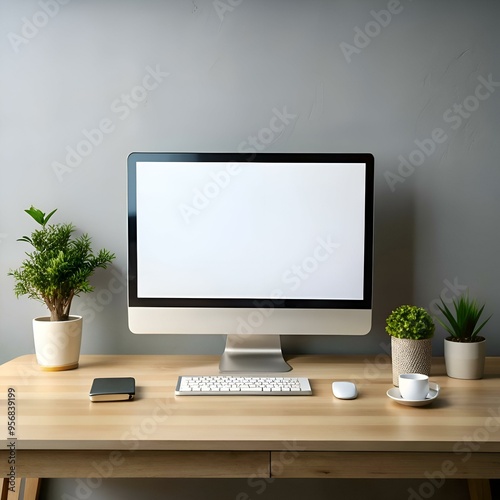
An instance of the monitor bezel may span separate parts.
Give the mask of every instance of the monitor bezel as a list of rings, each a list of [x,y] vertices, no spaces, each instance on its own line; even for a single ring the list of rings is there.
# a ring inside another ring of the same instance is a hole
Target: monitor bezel
[[[296,299],[268,298],[276,309],[331,309],[372,310],[373,264],[373,243],[374,169],[374,156],[370,153],[225,153],[200,152],[196,153],[178,152],[133,152],[128,156],[127,165],[128,239],[128,307],[153,308],[240,308],[248,309],[257,308],[262,298],[185,298],[181,297],[159,298],[138,297],[137,280],[137,222],[136,217],[137,203],[136,180],[138,162],[241,162],[260,163],[265,162],[288,163],[365,163],[365,209],[363,292],[363,299]]]

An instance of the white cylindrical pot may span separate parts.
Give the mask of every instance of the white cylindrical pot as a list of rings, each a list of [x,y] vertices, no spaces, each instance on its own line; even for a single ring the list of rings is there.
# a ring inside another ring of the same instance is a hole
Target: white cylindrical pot
[[[70,370],[78,367],[80,353],[82,332],[82,316],[70,316],[68,320],[64,321],[50,321],[50,317],[39,317],[33,319],[33,328],[36,358],[38,363],[43,370],[51,371]]]
[[[423,339],[419,340],[391,337],[391,351],[392,359],[393,385],[397,387],[399,384],[399,375],[409,373],[417,373],[426,375],[430,375],[432,351],[432,339]]]
[[[459,379],[479,379],[483,377],[486,351],[486,339],[478,342],[456,342],[451,340],[445,339],[444,344],[444,353],[447,376]]]

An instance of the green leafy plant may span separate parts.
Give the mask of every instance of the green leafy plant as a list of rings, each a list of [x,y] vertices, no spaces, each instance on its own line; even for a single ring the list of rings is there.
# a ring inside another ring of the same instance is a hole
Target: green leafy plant
[[[390,313],[386,320],[386,332],[393,337],[418,340],[431,338],[434,334],[435,328],[434,322],[428,312],[423,308],[411,305],[402,305]]]
[[[68,319],[73,298],[81,293],[93,292],[93,288],[88,280],[96,268],[105,268],[115,258],[114,254],[105,249],[100,250],[97,255],[92,252],[90,237],[86,233],[79,237],[71,239],[75,228],[72,224],[60,224],[48,225],[48,221],[57,210],[54,210],[47,215],[40,210],[32,206],[25,211],[42,227],[32,232],[31,236],[24,236],[18,240],[33,245],[34,251],[26,253],[27,257],[19,269],[8,272],[16,281],[14,291],[17,297],[24,295],[45,303],[49,310],[51,321],[63,321]]]
[[[470,299],[468,293],[463,295],[457,300],[453,299],[453,311],[441,300],[441,305],[438,306],[448,323],[446,323],[437,318],[437,320],[450,335],[450,339],[459,342],[475,342],[483,339],[483,337],[478,337],[479,333],[491,317],[491,315],[478,326],[479,321],[484,309],[485,305],[479,307],[476,300]]]

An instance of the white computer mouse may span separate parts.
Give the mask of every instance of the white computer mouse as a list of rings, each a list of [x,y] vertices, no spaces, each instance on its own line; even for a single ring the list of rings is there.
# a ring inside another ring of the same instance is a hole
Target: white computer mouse
[[[358,395],[356,386],[353,382],[345,381],[336,381],[332,383],[332,391],[334,396],[339,399],[355,399]]]

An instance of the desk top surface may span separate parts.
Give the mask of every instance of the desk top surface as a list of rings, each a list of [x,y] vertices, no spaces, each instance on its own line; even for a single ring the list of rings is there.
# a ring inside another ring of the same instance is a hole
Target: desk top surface
[[[313,391],[313,396],[175,396],[174,391],[178,375],[218,374],[218,358],[214,356],[120,355],[82,355],[79,369],[63,372],[44,372],[38,368],[34,355],[25,355],[0,366],[0,414],[7,420],[7,394],[10,387],[16,390],[16,433],[18,449],[197,450],[277,450],[289,448],[314,451],[464,451],[500,452],[500,358],[487,358],[485,376],[482,380],[457,380],[446,376],[442,358],[434,358],[430,380],[441,385],[441,394],[430,405],[416,408],[399,405],[385,395],[392,386],[390,359],[386,356],[297,356],[286,359],[295,368],[289,375],[309,377]],[[88,395],[93,378],[132,375],[136,380],[136,397],[134,401],[97,403],[90,402]],[[338,400],[332,396],[331,383],[335,380],[351,380],[357,383],[359,395],[356,400]],[[0,445],[5,448],[5,438]]]

